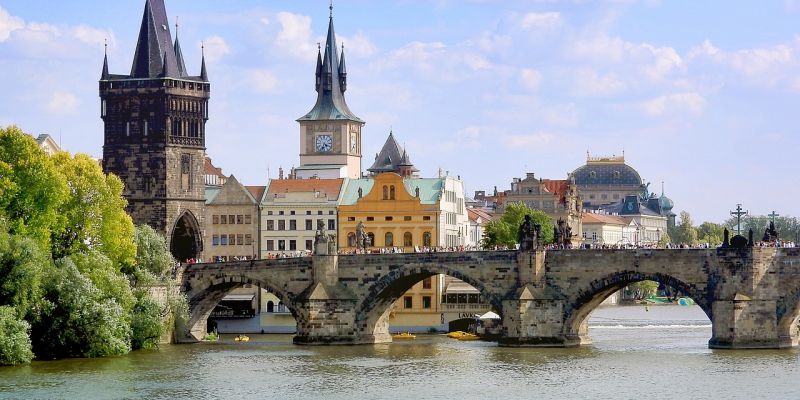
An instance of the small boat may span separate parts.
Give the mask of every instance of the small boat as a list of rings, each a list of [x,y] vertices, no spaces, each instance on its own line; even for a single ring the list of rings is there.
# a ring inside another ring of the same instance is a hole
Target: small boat
[[[470,333],[465,333],[456,339],[463,341],[471,341],[480,340],[480,336]]]
[[[239,335],[235,337],[234,340],[238,342],[249,342],[250,338],[248,336],[244,335]]]
[[[412,334],[408,332],[403,332],[405,333],[401,333],[392,335],[392,339],[395,340],[412,340],[416,339],[416,335]]]
[[[449,332],[447,335],[447,337],[455,339],[457,339],[466,334],[466,332],[462,331],[452,331],[454,332]]]

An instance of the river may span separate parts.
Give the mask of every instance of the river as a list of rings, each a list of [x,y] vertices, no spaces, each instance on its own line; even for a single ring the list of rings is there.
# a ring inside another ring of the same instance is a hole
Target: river
[[[136,352],[117,358],[38,361],[26,366],[0,368],[0,399],[23,399],[55,398],[84,400],[118,398],[159,399],[193,398],[356,399],[458,399],[462,398],[551,399],[603,398],[608,399],[800,399],[800,350],[733,351],[707,349],[712,326],[699,307],[668,306],[599,308],[590,318],[591,345],[573,349],[502,348],[490,342],[460,342],[441,335],[421,335],[415,341],[369,346],[303,347],[291,345],[291,335],[254,335],[249,343],[238,343],[223,334],[222,342],[163,346],[160,350]]]

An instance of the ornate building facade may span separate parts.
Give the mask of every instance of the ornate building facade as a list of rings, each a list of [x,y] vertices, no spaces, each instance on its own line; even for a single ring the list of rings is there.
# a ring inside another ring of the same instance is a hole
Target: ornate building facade
[[[179,260],[199,258],[203,250],[202,228],[204,223],[204,192],[205,124],[208,118],[208,104],[210,89],[204,58],[199,76],[190,76],[187,71],[177,36],[173,42],[163,0],[146,0],[138,41],[130,74],[110,74],[106,55],[99,84],[101,117],[104,123],[103,167],[105,172],[117,175],[125,183],[124,196],[128,202],[128,211],[136,224],[147,224],[166,235],[172,254]]]
[[[574,236],[572,239],[574,243],[580,242],[580,233],[582,229],[582,209],[581,202],[575,182],[571,180],[556,180],[535,178],[534,173],[527,173],[525,179],[515,178],[511,184],[511,190],[506,192],[502,208],[511,203],[522,203],[533,209],[542,211],[552,218],[554,223],[561,218],[571,227]]]

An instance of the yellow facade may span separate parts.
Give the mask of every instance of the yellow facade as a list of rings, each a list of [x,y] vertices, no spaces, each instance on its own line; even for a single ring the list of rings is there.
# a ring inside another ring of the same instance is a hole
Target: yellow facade
[[[339,225],[339,249],[355,249],[356,245],[354,239],[357,226],[361,221],[368,235],[373,239],[372,248],[386,248],[393,247],[402,248],[407,252],[414,251],[414,247],[436,246],[438,242],[439,204],[423,204],[420,199],[407,191],[402,177],[394,173],[385,173],[374,177],[370,192],[362,192],[362,196],[352,204],[340,204],[338,217]],[[368,180],[351,180],[350,184],[358,184]]]
[[[392,331],[427,331],[431,328],[441,329],[443,316],[441,308],[441,302],[443,275],[436,275],[419,282],[401,296],[395,303],[390,314],[390,326]]]

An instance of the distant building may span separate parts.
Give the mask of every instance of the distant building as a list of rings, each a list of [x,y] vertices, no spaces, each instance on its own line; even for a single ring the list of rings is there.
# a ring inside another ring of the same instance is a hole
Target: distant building
[[[258,202],[254,195],[263,192],[263,188],[253,187],[249,189],[239,183],[236,177],[232,176],[220,187],[207,187],[206,192],[206,214],[209,220],[204,231],[206,246],[204,254],[206,261],[212,262],[217,261],[250,260],[257,257],[259,253],[258,235],[259,231],[259,213]]]
[[[632,219],[618,216],[590,213],[585,213],[582,218],[582,236],[585,244],[596,246],[602,246],[606,245],[613,246],[621,246],[627,244],[626,236],[629,236],[632,229]]]
[[[553,222],[563,219],[572,228],[573,236],[572,241],[580,240],[582,207],[576,184],[570,180],[537,179],[533,173],[527,173],[525,179],[515,178],[511,184],[511,190],[505,193],[503,206],[499,207],[502,211],[505,206],[514,203],[521,203],[533,209],[542,211],[552,218]]]
[[[58,144],[50,135],[46,134],[40,134],[36,139],[37,142],[42,150],[44,150],[47,154],[51,156],[63,150],[61,148]]]
[[[597,206],[620,201],[630,195],[637,195],[647,190],[638,172],[626,164],[624,156],[598,157],[592,157],[587,154],[587,161],[585,165],[578,168],[570,174],[570,178],[574,181],[584,206]]]
[[[622,201],[590,208],[604,214],[628,218],[632,220],[636,228],[635,234],[626,237],[625,244],[642,245],[656,245],[666,233],[670,222],[674,223],[674,215],[671,211],[672,207],[672,201],[662,194],[661,198],[653,196],[647,199],[643,199],[637,195],[626,196]]]
[[[204,178],[206,187],[218,187],[222,186],[226,183],[227,177],[222,171],[222,169],[214,166],[210,157],[205,157],[204,162],[203,168],[204,172]]]
[[[337,234],[337,208],[344,179],[278,179],[271,180],[260,200],[261,210],[261,258],[271,257],[269,256],[308,254],[312,253],[315,235],[319,224],[323,225],[327,234]]]
[[[469,222],[469,226],[467,236],[467,246],[474,249],[481,249],[484,235],[484,229],[487,223],[493,219],[491,214],[480,208],[467,208]]]
[[[392,131],[386,141],[381,150],[376,156],[373,164],[368,170],[371,176],[376,176],[382,173],[392,172],[404,177],[418,177],[419,170],[414,167],[406,150],[402,148],[396,140]]]

